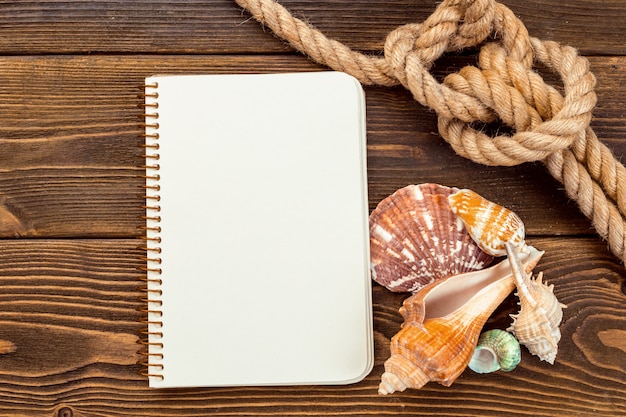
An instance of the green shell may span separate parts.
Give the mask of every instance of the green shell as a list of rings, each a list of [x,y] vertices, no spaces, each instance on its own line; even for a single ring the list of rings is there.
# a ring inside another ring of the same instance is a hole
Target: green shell
[[[500,369],[507,372],[512,370],[521,362],[521,351],[520,344],[512,334],[503,330],[496,329],[483,332],[479,338],[477,346],[468,366],[474,371],[478,373],[487,373],[494,372]]]

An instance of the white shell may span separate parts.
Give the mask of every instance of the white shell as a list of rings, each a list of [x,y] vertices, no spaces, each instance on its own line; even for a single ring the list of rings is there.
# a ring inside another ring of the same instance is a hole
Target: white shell
[[[458,189],[427,183],[402,188],[380,202],[370,216],[370,238],[372,279],[394,292],[414,292],[430,283],[450,276],[482,269],[490,264],[494,258],[482,251],[469,235],[460,218],[453,213],[448,202],[448,197]]]
[[[559,327],[563,316],[562,310],[565,306],[559,302],[553,292],[554,285],[547,286],[542,281],[543,274],[540,272],[535,280],[532,279],[532,273],[526,273],[522,270],[519,260],[519,254],[514,244],[508,243],[506,247],[513,271],[519,299],[520,311],[517,315],[510,315],[515,320],[507,330],[513,332],[517,339],[534,355],[545,361],[553,364],[556,357],[561,334]]]

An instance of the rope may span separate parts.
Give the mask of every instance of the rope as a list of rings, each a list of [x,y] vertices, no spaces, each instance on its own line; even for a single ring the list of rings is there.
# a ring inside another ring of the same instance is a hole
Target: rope
[[[582,212],[591,220],[599,235],[607,241],[612,252],[626,262],[626,170],[607,147],[599,141],[590,126],[592,111],[596,103],[595,78],[586,59],[580,56],[574,48],[530,37],[526,28],[510,9],[494,0],[444,0],[423,24],[412,23],[399,27],[388,34],[384,46],[384,56],[365,55],[329,38],[310,25],[292,16],[288,10],[273,0],[234,0],[255,18],[296,49],[322,65],[350,74],[366,85],[390,86],[400,84],[411,92],[417,102],[437,112],[439,132],[458,154],[475,162],[487,165],[510,166],[533,161],[542,161],[552,176],[564,185],[568,197],[576,201]],[[445,53],[481,45],[477,67],[468,66],[438,82],[429,71],[435,61]],[[533,69],[535,62],[559,75],[563,84],[563,94],[546,83]],[[498,120],[513,129],[514,134],[490,137],[476,127]]]

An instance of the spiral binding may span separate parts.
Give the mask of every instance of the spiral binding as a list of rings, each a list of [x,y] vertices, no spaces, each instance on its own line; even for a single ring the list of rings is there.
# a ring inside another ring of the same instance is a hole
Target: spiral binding
[[[158,87],[158,83],[147,83],[141,88],[142,92],[139,96],[143,103],[138,106],[144,110],[141,116],[142,140],[142,157],[146,164],[142,166],[145,173],[141,176],[145,182],[141,187],[144,191],[141,197],[146,203],[142,206],[146,213],[140,217],[144,223],[141,228],[141,238],[145,243],[139,248],[145,255],[141,257],[142,265],[139,269],[144,273],[142,280],[145,284],[141,289],[144,294],[140,299],[142,306],[140,310],[143,314],[141,321],[145,325],[140,342],[144,347],[139,352],[143,359],[141,363],[143,369],[141,373],[151,379],[163,380],[163,351],[162,314],[161,265],[160,208],[159,161]]]

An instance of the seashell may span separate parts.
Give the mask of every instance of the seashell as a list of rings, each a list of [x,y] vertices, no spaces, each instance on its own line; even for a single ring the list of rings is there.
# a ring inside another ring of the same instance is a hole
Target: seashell
[[[482,269],[490,264],[494,258],[482,251],[467,232],[461,220],[452,212],[448,203],[448,196],[454,193],[456,189],[436,184],[407,185],[380,202],[370,216],[371,277],[380,284],[395,292],[414,292],[434,281],[453,275]]]
[[[525,229],[522,221],[517,214],[510,210],[486,199],[469,189],[462,189],[448,197],[451,209],[462,219],[469,233],[482,250],[494,256],[502,256],[506,254],[505,243],[510,241],[521,248],[525,246]]]
[[[533,274],[523,270],[517,258],[519,254],[515,245],[508,243],[506,247],[509,254],[508,258],[512,260],[511,264],[517,289],[517,294],[519,298],[520,312],[516,315],[510,315],[515,320],[507,330],[513,332],[521,344],[527,347],[530,352],[543,360],[553,364],[556,357],[561,334],[559,327],[563,316],[562,309],[567,307],[558,301],[553,292],[554,285],[547,286],[542,281],[543,274],[540,272],[535,280],[531,279]]]
[[[490,373],[499,370],[507,372],[511,371],[521,362],[521,352],[520,345],[516,338],[510,333],[506,331],[498,329],[492,329],[481,334],[476,348],[468,365],[469,368],[478,373]]]
[[[428,285],[405,300],[400,310],[405,320],[401,329],[391,340],[391,356],[385,363],[385,369],[379,387],[379,394],[387,394],[411,388],[420,388],[429,381],[436,381],[445,386],[450,386],[468,365],[476,346],[480,332],[485,322],[495,309],[515,288],[509,259],[505,259],[498,264],[486,269],[453,276]],[[533,248],[520,256],[525,269],[531,271],[544,253]]]

